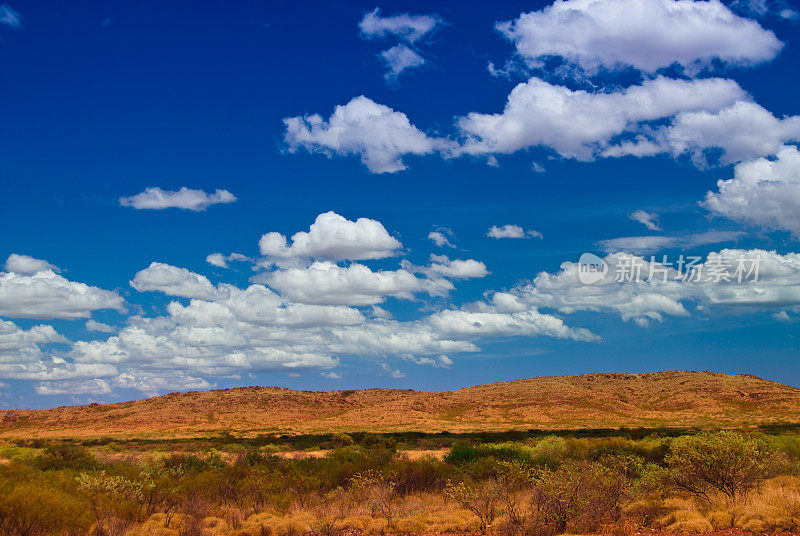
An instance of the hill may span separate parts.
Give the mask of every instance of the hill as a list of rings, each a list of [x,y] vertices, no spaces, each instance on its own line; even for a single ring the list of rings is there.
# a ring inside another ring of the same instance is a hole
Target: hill
[[[603,373],[558,377],[542,377],[475,386],[449,392],[424,392],[411,390],[377,389],[338,391],[298,391],[274,387],[252,387],[172,394],[136,401],[108,404],[65,407],[42,410],[9,410],[0,412],[0,437],[190,437],[228,431],[251,434],[266,433],[294,434],[368,430],[378,432],[405,431],[439,432],[498,431],[517,429],[563,429],[620,427],[727,427],[800,422],[800,389],[746,375],[723,375],[718,373],[669,371],[637,374]]]

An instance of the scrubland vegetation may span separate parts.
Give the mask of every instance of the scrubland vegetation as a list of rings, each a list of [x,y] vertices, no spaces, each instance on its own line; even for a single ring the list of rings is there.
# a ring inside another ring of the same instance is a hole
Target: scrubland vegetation
[[[530,536],[597,533],[625,535],[644,529],[672,532],[706,532],[731,528],[754,532],[800,532],[800,434],[791,429],[753,432],[725,431],[678,434],[667,431],[617,431],[606,435],[525,433],[460,435],[440,434],[348,435],[238,438],[231,436],[180,441],[93,440],[77,441],[14,440],[0,445],[0,534],[9,536],[72,535],[117,536],[181,536],[222,535],[282,536],[441,532]]]

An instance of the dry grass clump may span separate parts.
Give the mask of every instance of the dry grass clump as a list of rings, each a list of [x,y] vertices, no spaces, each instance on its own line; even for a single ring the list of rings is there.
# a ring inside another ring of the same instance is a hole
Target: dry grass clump
[[[668,499],[664,507],[672,509],[669,513],[661,517],[656,520],[656,526],[664,529],[669,532],[709,532],[714,529],[708,520],[696,507],[693,501],[676,499]]]
[[[747,532],[757,533],[786,531],[794,533],[800,531],[800,478],[793,476],[780,476],[764,482],[762,486],[735,503],[722,494],[711,496],[709,500],[702,500],[695,498],[672,498],[664,500],[644,500],[631,503],[626,509],[626,514],[634,518],[643,519],[649,518],[653,520],[652,525],[670,532],[708,532],[715,530],[740,529]]]

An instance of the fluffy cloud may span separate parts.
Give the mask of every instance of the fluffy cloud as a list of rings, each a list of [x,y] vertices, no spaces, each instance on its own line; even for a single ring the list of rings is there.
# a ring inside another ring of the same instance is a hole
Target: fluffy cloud
[[[562,263],[560,272],[553,274],[542,272],[531,282],[509,291],[492,295],[492,311],[515,312],[535,308],[550,308],[568,314],[578,311],[615,312],[624,320],[632,320],[642,326],[663,321],[664,316],[689,316],[686,304],[697,304],[698,311],[712,307],[780,308],[800,303],[800,254],[793,253],[782,255],[770,251],[725,249],[709,254],[705,261],[683,266],[653,262],[625,253],[610,254],[603,259],[609,268],[607,276],[592,285],[582,284],[579,275],[579,264],[570,262]],[[727,279],[718,277],[720,268],[733,277]],[[741,269],[741,280],[735,275]]]
[[[430,266],[421,269],[429,277],[442,277],[456,279],[460,279],[481,278],[486,276],[490,273],[487,269],[484,263],[473,259],[459,260],[452,260],[444,255],[431,255],[432,262]]]
[[[355,260],[380,259],[396,255],[402,244],[388,233],[383,225],[375,220],[364,218],[351,221],[333,212],[329,212],[318,215],[308,232],[298,232],[291,236],[292,244],[288,246],[286,237],[276,232],[271,232],[262,236],[259,242],[260,252],[270,261],[299,259]]]
[[[746,94],[734,81],[715,78],[696,80],[675,80],[660,76],[616,92],[590,92],[553,85],[535,77],[516,86],[509,96],[504,111],[500,114],[471,113],[456,122],[465,139],[461,152],[468,154],[512,153],[525,148],[540,146],[551,148],[564,157],[589,160],[608,146],[612,139],[623,134],[637,131],[643,123],[670,118],[682,112],[699,111],[716,112],[740,100],[748,98]],[[648,147],[647,155],[661,150]]]
[[[204,276],[197,274],[185,269],[157,262],[152,262],[149,267],[136,273],[134,278],[130,283],[132,287],[141,292],[152,291],[162,292],[171,296],[212,300],[220,296],[220,291]]]
[[[631,66],[647,73],[676,64],[691,68],[708,65],[715,58],[734,65],[750,65],[773,59],[783,46],[771,31],[765,30],[757,22],[737,16],[718,0],[703,1],[683,0],[566,0],[553,3],[540,11],[523,14],[515,20],[498,24],[497,28],[516,45],[517,52],[534,67],[547,56],[558,56],[592,73],[603,67],[611,69]]]
[[[696,266],[698,277],[679,279],[677,268],[640,260],[643,275],[653,268],[669,274],[668,278],[605,279],[593,285],[581,285],[576,263],[564,263],[557,274],[541,273],[534,280],[507,291],[490,294],[490,299],[424,314],[415,320],[399,321],[376,305],[389,296],[412,297],[415,292],[445,293],[453,288],[452,280],[486,276],[486,265],[473,259],[459,260],[433,255],[428,266],[416,267],[404,261],[400,270],[376,271],[356,262],[341,267],[334,261],[359,258],[381,258],[395,254],[402,247],[377,220],[349,221],[331,212],[319,216],[308,232],[294,234],[291,245],[285,240],[262,240],[262,253],[290,259],[324,259],[298,266],[275,267],[257,276],[264,281],[242,288],[224,283],[214,285],[205,276],[158,262],[136,274],[131,283],[135,288],[189,299],[169,302],[162,314],[153,317],[131,316],[123,328],[103,340],[69,341],[45,324],[25,330],[8,321],[0,321],[0,377],[34,381],[41,394],[104,394],[117,389],[135,389],[148,395],[175,389],[208,389],[216,378],[249,372],[315,370],[328,374],[344,358],[374,359],[378,363],[394,358],[422,365],[446,366],[452,362],[450,355],[479,352],[479,341],[501,337],[545,337],[588,342],[602,340],[587,329],[573,327],[548,310],[567,315],[580,310],[611,313],[644,326],[667,317],[706,314],[716,308],[785,310],[800,305],[800,254],[783,255],[761,250],[722,250]],[[713,267],[726,263],[732,266],[741,258],[760,258],[758,277],[742,281],[713,281]],[[606,256],[611,273],[632,257],[621,253]],[[61,278],[49,269],[29,275],[6,273],[16,278]]]
[[[477,339],[501,336],[543,336],[588,341],[599,340],[588,331],[567,326],[561,319],[530,309],[518,312],[480,311],[474,304],[465,309],[450,309],[409,321],[395,321],[388,312],[374,305],[389,296],[411,298],[417,291],[442,296],[454,288],[450,280],[483,277],[488,273],[484,264],[471,259],[454,261],[444,256],[432,256],[430,266],[415,267],[406,262],[400,270],[375,272],[360,264],[338,265],[330,261],[316,261],[306,268],[278,268],[258,275],[275,289],[257,283],[244,288],[222,283],[214,286],[205,276],[158,262],[137,273],[131,282],[134,288],[190,299],[188,303],[169,302],[163,315],[154,317],[130,316],[125,327],[103,340],[67,341],[48,325],[23,330],[7,321],[0,325],[0,376],[41,382],[34,387],[42,394],[103,394],[116,389],[136,389],[149,395],[168,389],[209,388],[211,378],[250,372],[308,369],[331,370],[345,355],[379,359],[400,358],[421,364],[445,366],[452,362],[448,355],[478,351]],[[306,233],[295,234],[292,253],[311,258],[323,253],[334,258],[342,252],[393,254],[399,246],[375,220],[348,221],[329,212]],[[371,306],[368,316],[350,305]],[[47,346],[56,342],[69,347],[55,351]],[[90,320],[87,329],[105,328]]]
[[[419,67],[425,64],[425,59],[412,49],[404,45],[396,45],[383,51],[379,54],[389,69],[385,75],[386,80],[396,79],[400,73],[408,69]]]
[[[637,210],[629,215],[629,218],[642,224],[648,229],[652,231],[660,231],[661,229],[659,225],[658,216],[657,214],[648,212],[643,210]]]
[[[46,261],[34,258],[27,255],[11,254],[5,262],[5,271],[26,275],[30,275],[39,272],[51,270],[54,272],[60,272],[59,269]]]
[[[112,366],[101,364],[76,364],[68,362],[57,352],[48,350],[48,346],[54,344],[68,344],[68,340],[49,325],[36,325],[26,330],[19,327],[10,321],[0,320],[0,377],[12,379],[39,380],[62,380],[80,378],[110,376],[116,373],[116,369]]]
[[[722,165],[774,154],[788,142],[800,141],[800,115],[779,119],[757,104],[746,101],[738,101],[719,110],[700,110],[679,113],[670,125],[660,127],[646,136],[642,136],[635,142],[629,142],[610,147],[603,152],[603,156],[623,156],[627,155],[642,156],[661,153],[670,153],[676,157],[687,153],[699,167],[707,166],[709,162],[708,151],[717,148],[722,152],[717,157]]]
[[[457,119],[456,126],[462,143],[439,137],[430,137],[411,124],[405,115],[361,96],[338,108],[327,122],[318,115],[285,119],[286,127],[285,139],[291,152],[303,148],[328,155],[358,155],[372,173],[395,172],[406,168],[401,158],[407,154],[422,155],[438,153],[447,158],[463,155],[483,156],[492,159],[495,154],[508,154],[534,147],[548,147],[563,157],[589,161],[597,157],[650,156],[668,153],[677,158],[687,154],[700,167],[718,163],[729,164],[774,154],[786,144],[800,141],[800,116],[778,118],[751,100],[748,94],[733,80],[717,78],[681,80],[657,76],[640,84],[613,91],[574,90],[535,78],[519,84],[510,93],[502,113],[492,114],[473,112]]]
[[[432,15],[418,15],[402,14],[386,17],[381,17],[379,8],[375,8],[372,12],[366,13],[358,25],[362,36],[371,39],[391,36],[399,38],[409,43],[414,43],[433,30],[440,21],[439,17]]]
[[[46,325],[36,325],[27,330],[20,328],[12,322],[0,319],[0,351],[5,359],[9,353],[15,352],[25,353],[27,348],[37,345],[52,343],[62,343],[67,341],[62,335],[58,334],[52,326]]]
[[[76,342],[70,354],[75,366],[95,371],[91,379],[105,378],[103,367],[117,367],[128,379],[126,384],[145,389],[148,382],[167,371],[181,370],[187,378],[199,379],[245,371],[288,370],[303,368],[334,368],[340,356],[401,357],[420,364],[444,363],[439,356],[479,350],[474,342],[487,337],[523,337],[544,336],[581,341],[599,341],[598,336],[584,329],[568,327],[563,320],[538,309],[554,309],[566,315],[581,310],[611,312],[642,325],[663,320],[665,316],[685,316],[693,313],[689,305],[695,305],[697,312],[714,307],[735,307],[780,308],[800,304],[800,254],[781,255],[761,250],[722,250],[695,267],[701,277],[682,280],[672,276],[678,273],[674,267],[651,264],[671,275],[668,279],[605,280],[593,285],[580,285],[576,263],[565,263],[558,274],[540,273],[531,283],[492,295],[490,301],[468,304],[459,309],[447,309],[413,321],[401,322],[376,316],[370,319],[345,306],[303,305],[280,296],[260,284],[243,289],[228,286],[224,297],[211,301],[193,299],[189,305],[170,303],[165,316],[150,318],[133,317],[119,334],[106,341]],[[761,258],[758,277],[739,281],[713,281],[712,266],[726,260],[732,267],[740,257]],[[617,254],[605,257],[612,270],[624,262],[627,255]],[[639,257],[645,275],[652,265]],[[64,380],[72,379],[65,371]]]
[[[548,336],[581,340],[597,340],[585,330],[572,329],[556,318],[530,311],[508,317],[502,313],[463,316],[454,311],[440,313],[415,321],[401,322],[380,318],[369,319],[352,309],[340,306],[305,305],[288,303],[261,285],[252,285],[246,289],[229,288],[227,298],[216,301],[193,300],[186,306],[174,302],[169,305],[166,316],[152,318],[132,317],[128,326],[106,341],[76,342],[69,354],[74,366],[96,371],[92,378],[103,378],[108,369],[123,371],[114,378],[128,375],[130,386],[136,387],[135,379],[159,376],[177,370],[190,377],[228,375],[243,371],[291,370],[301,368],[333,368],[342,354],[369,357],[414,356],[422,358],[479,350],[472,341],[479,338],[503,335],[532,336]]]
[[[691,248],[704,245],[734,241],[741,237],[744,233],[740,231],[710,231],[706,232],[675,236],[639,236],[618,238],[601,241],[597,244],[606,252],[627,252],[639,254],[652,253],[663,249],[679,247]]]
[[[404,269],[374,272],[364,265],[355,263],[343,268],[331,262],[314,262],[309,268],[278,270],[263,274],[257,279],[278,291],[286,298],[294,302],[313,304],[337,304],[361,306],[382,303],[388,297],[403,299],[413,299],[415,293],[422,292],[437,296],[445,295],[454,288],[450,282],[439,279],[425,279],[416,277],[412,272]]]
[[[777,152],[776,159],[762,158],[735,166],[733,179],[717,181],[718,191],[708,193],[703,205],[712,212],[750,225],[759,226],[769,229],[787,230],[800,239],[800,152],[795,146],[786,146]]]
[[[303,117],[292,117],[284,119],[286,129],[284,140],[291,153],[301,148],[327,155],[357,155],[372,173],[391,173],[407,169],[401,158],[406,155],[427,155],[446,148],[452,143],[436,138],[431,138],[411,124],[407,116],[388,107],[377,103],[364,96],[358,96],[345,105],[338,105],[327,121],[317,114]]]
[[[128,197],[120,197],[121,206],[127,206],[137,209],[143,209],[160,210],[170,208],[178,208],[193,211],[202,211],[212,205],[217,204],[231,203],[237,201],[236,197],[227,190],[218,189],[213,193],[207,193],[202,190],[191,189],[183,187],[176,191],[167,191],[157,187],[148,187],[144,192]]]
[[[22,16],[8,5],[0,5],[0,24],[12,27],[13,28],[18,28],[21,26],[21,22]]]
[[[488,237],[497,239],[508,238],[522,238],[533,237],[542,238],[542,234],[538,231],[532,230],[525,231],[521,226],[512,224],[507,224],[500,227],[496,226],[491,226],[487,233]]]
[[[0,316],[23,318],[52,318],[67,319],[88,318],[92,310],[115,309],[121,312],[125,311],[123,298],[116,292],[108,291],[82,283],[70,281],[49,269],[32,273],[0,272]],[[19,263],[20,267],[28,271],[35,267],[43,267],[43,261],[30,262],[18,259],[12,262],[12,267]]]

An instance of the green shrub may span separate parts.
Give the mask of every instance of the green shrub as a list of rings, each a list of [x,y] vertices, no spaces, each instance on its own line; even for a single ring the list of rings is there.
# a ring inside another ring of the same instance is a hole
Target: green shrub
[[[711,500],[710,493],[714,491],[722,493],[734,502],[756,487],[772,474],[775,452],[763,440],[730,431],[679,437],[673,441],[666,462],[670,470],[670,479],[674,486],[706,500]]]
[[[529,464],[532,463],[537,455],[537,450],[522,443],[515,442],[495,443],[482,443],[474,445],[463,441],[458,441],[453,444],[450,451],[445,457],[445,461],[452,464],[460,464],[474,462],[483,458],[491,458],[497,461],[518,461]],[[538,454],[542,455],[545,454],[545,448]]]
[[[69,469],[75,471],[85,471],[97,469],[100,464],[87,448],[64,443],[57,443],[46,447],[43,452],[36,457],[34,461],[35,466],[41,470],[45,471]]]
[[[397,482],[396,492],[401,496],[417,492],[424,492],[441,490],[452,475],[451,466],[431,456],[412,461],[405,457],[393,460],[387,467],[387,471],[394,475]]]

